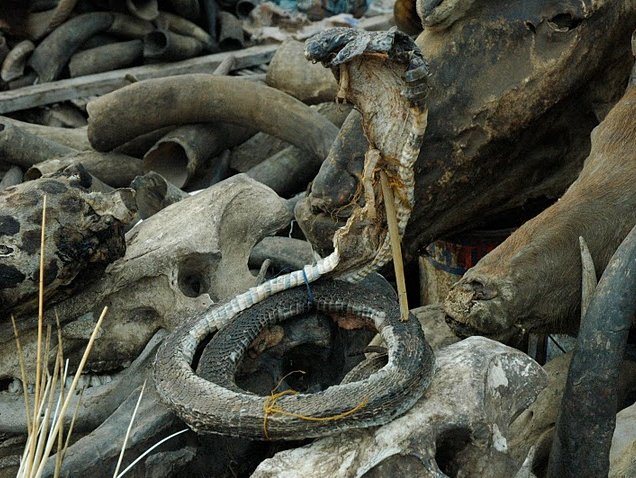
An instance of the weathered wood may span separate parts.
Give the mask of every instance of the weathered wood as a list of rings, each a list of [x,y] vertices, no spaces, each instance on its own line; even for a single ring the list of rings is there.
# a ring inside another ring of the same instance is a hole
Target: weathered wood
[[[276,51],[279,45],[265,45],[253,47],[238,51],[208,55],[179,62],[165,64],[147,65],[64,80],[26,87],[19,89],[0,93],[0,113],[6,113],[72,99],[105,94],[131,83],[129,78],[140,80],[193,73],[211,73],[229,56],[235,56],[234,69],[240,69],[267,63]]]

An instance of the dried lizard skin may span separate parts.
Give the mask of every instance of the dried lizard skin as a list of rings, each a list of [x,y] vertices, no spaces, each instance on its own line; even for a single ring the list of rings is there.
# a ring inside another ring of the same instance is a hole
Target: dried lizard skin
[[[374,33],[348,29],[336,28],[318,34],[306,42],[306,58],[338,70],[342,98],[351,101],[362,112],[366,134],[371,147],[366,157],[363,179],[365,205],[356,208],[346,224],[333,236],[334,252],[315,264],[268,281],[203,314],[168,337],[158,352],[154,372],[156,386],[160,396],[189,426],[199,432],[220,433],[258,438],[263,437],[263,423],[280,421],[278,415],[270,420],[265,410],[243,409],[242,404],[247,392],[240,393],[197,376],[191,366],[197,347],[206,336],[238,320],[242,328],[245,320],[252,320],[253,308],[239,318],[238,314],[273,295],[316,280],[327,273],[354,283],[392,259],[379,178],[380,170],[387,174],[394,193],[400,236],[404,232],[413,204],[413,167],[418,155],[426,125],[427,66],[413,41],[406,35],[396,30]],[[306,394],[289,397],[290,402],[309,400],[310,406],[299,405],[305,418],[291,417],[295,425],[271,425],[277,439],[292,439],[329,434],[358,426],[379,425],[404,412],[421,396],[433,370],[433,357],[418,326],[394,323],[387,318],[397,314],[397,304],[393,302],[393,310],[366,306],[352,302],[350,311],[373,323],[385,337],[394,361],[361,383],[373,383],[375,389],[382,384],[380,399],[368,396],[369,403],[343,421],[334,419],[330,426],[306,418],[329,416],[351,402],[338,403],[344,396],[338,392],[335,403]],[[357,297],[341,292],[341,286],[331,288],[331,295],[317,302],[328,311],[347,310],[347,302]],[[398,352],[414,341],[420,345],[408,366],[394,367]],[[286,310],[280,306],[284,301],[278,294],[264,306],[283,317],[303,308],[297,304]],[[250,339],[247,334],[235,339],[237,355],[241,343]],[[396,377],[401,385],[392,388]],[[355,385],[341,385],[347,390]]]

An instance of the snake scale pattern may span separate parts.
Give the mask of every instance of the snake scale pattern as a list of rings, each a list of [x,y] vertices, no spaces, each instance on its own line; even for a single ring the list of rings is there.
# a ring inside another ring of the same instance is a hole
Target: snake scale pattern
[[[434,369],[434,356],[416,319],[400,322],[397,302],[354,283],[390,260],[391,253],[379,177],[381,173],[387,175],[394,193],[399,233],[403,235],[413,204],[413,167],[419,153],[426,124],[427,66],[413,41],[406,35],[394,29],[388,32],[369,32],[345,28],[335,28],[317,34],[306,42],[306,58],[336,70],[343,93],[362,112],[365,132],[371,146],[365,158],[365,168],[360,182],[364,190],[364,206],[356,208],[347,223],[333,235],[334,252],[315,264],[268,281],[241,294],[224,304],[215,306],[171,334],[158,350],[154,371],[155,385],[162,400],[195,431],[261,439],[294,440],[327,435],[352,428],[380,425],[405,412],[419,399],[428,385]],[[285,395],[276,399],[275,414],[266,409],[272,397],[260,397],[237,388],[233,376],[246,349],[263,328],[311,309],[329,313],[352,314],[374,326],[383,337],[389,352],[388,364],[364,380],[333,386],[314,394]],[[208,335],[218,331],[206,350],[213,359],[204,379],[193,371],[192,364],[199,345]],[[308,303],[305,285],[327,275],[348,281],[321,281],[312,285],[314,300]]]
[[[378,410],[383,410],[380,420],[385,422],[409,409],[428,385],[433,367],[432,351],[425,341],[418,321],[414,318],[403,323],[399,318],[399,309],[395,307],[395,297],[377,293],[367,285],[322,279],[312,284],[313,301],[308,301],[307,288],[299,287],[284,292],[276,296],[276,301],[264,301],[238,315],[234,321],[214,336],[204,352],[212,352],[200,362],[208,367],[205,371],[199,368],[198,373],[215,385],[215,403],[203,410],[190,410],[195,428],[200,420],[207,424],[215,419],[220,427],[228,411],[232,411],[237,422],[230,430],[234,435],[252,438],[266,434],[271,439],[309,438],[336,433],[347,428],[378,424]],[[270,398],[247,393],[236,386],[234,380],[235,373],[245,352],[261,330],[311,310],[331,314],[352,314],[366,322],[380,333],[389,347],[389,363],[366,380],[330,387],[318,393],[281,396],[275,403],[276,408],[289,414],[272,414],[268,419],[265,431],[263,412],[270,402]],[[364,404],[357,412],[338,420],[329,420],[328,417],[339,416],[357,408],[360,404]],[[326,420],[300,420],[296,415],[316,417],[317,409]]]

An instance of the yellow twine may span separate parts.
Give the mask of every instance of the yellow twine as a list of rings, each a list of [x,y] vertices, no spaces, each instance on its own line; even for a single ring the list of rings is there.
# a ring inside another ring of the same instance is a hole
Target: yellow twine
[[[281,415],[293,417],[306,421],[321,422],[336,421],[347,417],[357,412],[363,408],[368,404],[368,399],[364,399],[352,409],[335,415],[324,417],[317,417],[309,416],[287,411],[277,406],[276,403],[282,396],[296,395],[300,392],[290,389],[284,391],[273,393],[265,399],[263,407],[264,412],[263,429],[265,439],[269,440],[268,425],[269,416],[276,413]]]

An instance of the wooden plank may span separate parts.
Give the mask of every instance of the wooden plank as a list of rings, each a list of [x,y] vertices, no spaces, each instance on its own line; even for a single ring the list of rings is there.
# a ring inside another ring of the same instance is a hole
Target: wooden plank
[[[141,80],[193,73],[212,73],[224,59],[230,56],[235,56],[234,70],[251,67],[269,62],[278,48],[277,44],[255,46],[241,50],[208,55],[171,63],[147,65],[101,73],[25,87],[0,93],[0,114],[7,113],[68,100],[106,94],[131,83],[126,77]],[[370,30],[386,30],[394,24],[391,14],[360,19],[358,27]]]
[[[268,63],[279,45],[261,45],[240,50],[208,55],[173,63],[147,65],[79,77],[25,87],[0,93],[0,114],[16,111],[73,99],[104,94],[125,86],[131,82],[126,77],[141,80],[193,73],[211,73],[217,68],[219,64],[229,56],[235,56],[234,69],[240,69]]]

